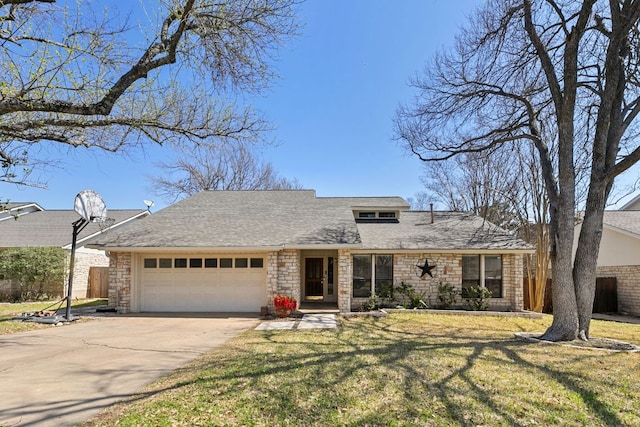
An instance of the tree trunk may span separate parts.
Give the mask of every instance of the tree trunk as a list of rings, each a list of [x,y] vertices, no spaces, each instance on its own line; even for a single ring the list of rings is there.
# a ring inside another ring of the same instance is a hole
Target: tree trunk
[[[573,340],[577,337],[578,325],[578,316],[574,286],[571,273],[571,257],[563,256],[552,262],[553,276],[552,296],[553,300],[553,323],[541,337],[541,339],[551,341],[569,341]]]
[[[591,181],[582,225],[575,256],[573,274],[579,321],[578,333],[580,338],[585,340],[589,338],[590,323],[595,295],[597,263],[603,228],[603,219],[606,202],[611,186],[606,184],[604,179],[596,171],[592,171],[593,177]]]
[[[574,229],[573,200],[573,188],[562,188],[567,183],[560,183],[561,189],[568,191],[563,198],[559,198],[559,209],[552,206],[550,218],[550,229],[552,245],[551,252],[551,259],[553,275],[552,295],[553,301],[553,320],[552,324],[543,335],[541,339],[552,341],[571,341],[577,337],[578,329],[578,316],[572,271],[572,256]]]

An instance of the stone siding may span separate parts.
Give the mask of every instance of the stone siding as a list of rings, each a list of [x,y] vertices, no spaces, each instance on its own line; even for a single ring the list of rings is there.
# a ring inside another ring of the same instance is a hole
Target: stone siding
[[[269,252],[267,259],[268,264],[267,269],[267,289],[269,301],[268,300],[269,311],[274,312],[273,297],[277,294],[292,295],[299,303],[301,299],[301,283],[300,252],[297,250],[283,250],[279,252]]]
[[[338,250],[338,289],[338,308],[341,313],[347,313],[353,310],[351,297],[352,279],[352,260],[351,251],[344,249]]]
[[[113,252],[110,254],[109,273],[109,306],[117,309],[118,313],[125,314],[131,312],[132,262],[132,254],[123,252]]]
[[[393,274],[395,287],[403,282],[413,286],[414,290],[423,296],[426,303],[431,307],[438,307],[438,287],[440,283],[450,283],[459,293],[462,289],[462,254],[444,254],[394,253],[394,269]],[[489,298],[489,309],[494,310],[504,311],[508,310],[519,311],[523,309],[523,296],[522,283],[523,279],[522,264],[522,255],[511,254],[502,256],[503,266],[503,298]],[[416,266],[424,264],[426,258],[430,265],[436,265],[431,278],[428,274],[420,277],[420,272]],[[352,309],[358,309],[366,302],[368,298],[354,298]],[[458,296],[458,306],[462,307],[463,300]]]
[[[89,286],[89,272],[91,267],[108,267],[110,263],[109,257],[102,251],[82,248],[76,251],[76,256],[74,268],[74,276],[72,288],[72,297],[76,299],[82,299],[87,298]]]
[[[627,266],[610,266],[597,268],[597,277],[616,277],[617,281],[617,289],[618,311],[622,313],[627,313],[633,315],[640,316],[640,266],[636,265],[631,265]]]

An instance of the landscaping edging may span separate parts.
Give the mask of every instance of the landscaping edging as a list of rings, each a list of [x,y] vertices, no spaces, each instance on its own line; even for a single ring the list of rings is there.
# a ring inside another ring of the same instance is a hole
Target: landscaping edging
[[[543,318],[545,314],[536,312],[526,311],[510,312],[512,311],[479,311],[457,310],[424,309],[388,309],[386,308],[379,310],[388,313],[419,313],[428,314],[451,315],[478,316],[512,317],[528,318],[535,319]]]
[[[633,353],[640,352],[640,347],[633,344],[622,341],[612,339],[592,338],[595,340],[607,341],[612,347],[620,347],[618,348],[608,348],[600,346],[578,345],[572,343],[575,341],[561,341],[557,342],[540,339],[536,337],[543,336],[543,332],[519,332],[513,334],[518,338],[527,342],[534,343],[541,343],[555,345],[561,345],[574,348],[614,352],[626,352]]]

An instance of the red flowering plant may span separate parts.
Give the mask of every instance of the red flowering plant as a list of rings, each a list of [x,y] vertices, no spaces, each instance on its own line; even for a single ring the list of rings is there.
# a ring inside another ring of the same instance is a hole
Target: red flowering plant
[[[274,306],[277,308],[283,308],[288,309],[295,310],[297,306],[297,302],[295,298],[292,296],[288,296],[279,294],[274,297]]]

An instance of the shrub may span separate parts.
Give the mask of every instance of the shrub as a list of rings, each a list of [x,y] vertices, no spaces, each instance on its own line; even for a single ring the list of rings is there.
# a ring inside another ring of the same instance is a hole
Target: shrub
[[[444,283],[440,282],[438,286],[438,300],[440,304],[440,308],[446,309],[450,309],[455,304],[457,299],[458,293],[454,287],[449,283]]]
[[[397,293],[404,296],[403,301],[400,302],[403,307],[412,309],[419,308],[428,308],[428,304],[424,300],[424,295],[415,291],[414,286],[401,281],[401,284],[395,288]]]
[[[483,311],[488,309],[488,300],[491,296],[491,291],[487,288],[476,285],[467,288],[463,288],[461,295],[465,301],[465,305],[471,310],[476,311]]]
[[[37,300],[45,298],[49,294],[61,293],[64,288],[64,283],[66,268],[67,252],[61,248],[53,247],[25,247],[23,248],[12,248],[0,251],[0,277],[13,283],[18,286],[14,293],[15,298],[20,301]]]

